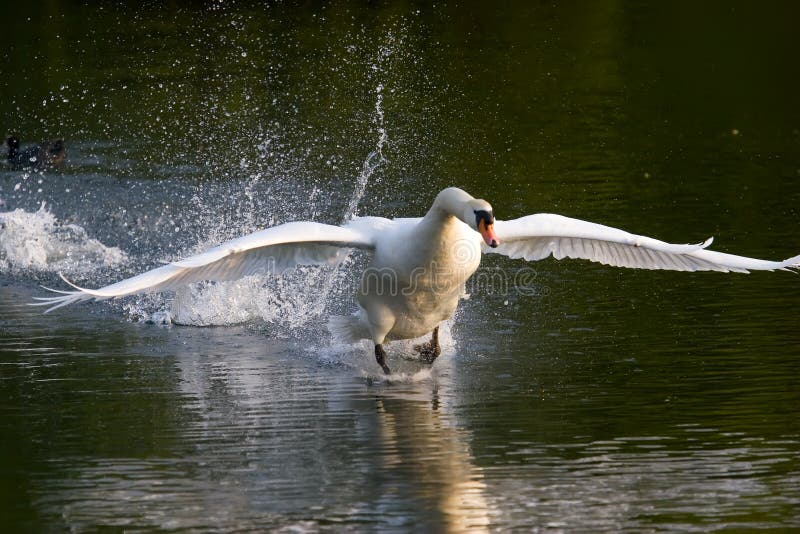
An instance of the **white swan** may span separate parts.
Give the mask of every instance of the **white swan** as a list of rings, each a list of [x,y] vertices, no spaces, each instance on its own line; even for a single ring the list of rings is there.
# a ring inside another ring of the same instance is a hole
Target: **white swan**
[[[696,245],[675,245],[602,225],[552,214],[536,214],[509,221],[495,220],[491,205],[453,186],[441,191],[424,217],[391,220],[377,217],[356,218],[340,227],[313,222],[292,222],[263,230],[222,244],[205,252],[95,290],[79,288],[63,277],[76,291],[54,291],[61,296],[38,298],[34,305],[50,306],[46,312],[83,300],[100,300],[145,292],[165,291],[202,280],[231,280],[257,273],[280,273],[297,265],[336,264],[345,257],[348,248],[364,249],[372,252],[372,262],[363,275],[357,297],[360,309],[356,316],[332,318],[330,325],[335,334],[350,340],[370,339],[374,342],[376,359],[386,374],[390,374],[382,344],[392,339],[411,339],[433,332],[431,341],[417,347],[423,359],[431,363],[439,355],[438,324],[453,315],[467,279],[477,270],[483,251],[529,260],[541,260],[552,254],[555,258],[580,258],[620,267],[690,271],[712,270],[716,271],[783,270],[800,268],[800,255],[783,261],[767,261],[706,250],[712,239]]]

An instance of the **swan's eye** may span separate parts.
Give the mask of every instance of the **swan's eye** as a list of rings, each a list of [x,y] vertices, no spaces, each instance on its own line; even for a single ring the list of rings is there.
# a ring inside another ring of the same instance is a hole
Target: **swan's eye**
[[[474,210],[475,215],[476,219],[476,226],[477,228],[482,220],[486,226],[490,225],[494,223],[494,217],[492,212],[484,210]]]

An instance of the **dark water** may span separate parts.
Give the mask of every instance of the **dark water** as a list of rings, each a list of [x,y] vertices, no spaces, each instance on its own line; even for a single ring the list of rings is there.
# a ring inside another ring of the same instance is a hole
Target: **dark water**
[[[498,531],[696,531],[800,528],[800,338],[798,277],[788,273],[737,274],[625,271],[579,261],[524,263],[488,256],[483,263],[494,285],[476,284],[445,332],[445,353],[431,370],[408,358],[408,345],[390,344],[390,361],[402,378],[384,382],[368,348],[333,345],[323,325],[329,315],[352,310],[359,255],[338,271],[304,268],[282,280],[253,280],[107,303],[79,305],[46,315],[25,305],[46,286],[63,287],[58,270],[92,288],[266,225],[305,218],[339,224],[350,212],[388,216],[420,215],[440,188],[455,184],[491,201],[500,219],[549,210],[677,242],[698,242],[713,234],[717,250],[780,260],[800,252],[796,223],[800,201],[800,70],[795,3],[603,3],[501,7],[481,3],[253,4],[182,3],[89,7],[69,1],[7,7],[0,37],[0,128],[29,142],[64,136],[69,150],[65,168],[41,172],[0,168],[0,361],[0,522],[11,531],[92,531],[96,529]],[[184,326],[154,324],[168,312]]]

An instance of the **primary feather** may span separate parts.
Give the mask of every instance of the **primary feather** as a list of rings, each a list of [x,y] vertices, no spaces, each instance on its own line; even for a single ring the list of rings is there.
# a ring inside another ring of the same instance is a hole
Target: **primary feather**
[[[783,270],[800,267],[800,256],[777,262],[751,258],[707,250],[713,238],[698,244],[672,244],[644,236],[633,234],[611,227],[553,214],[536,214],[509,221],[496,220],[496,232],[501,242],[497,248],[484,248],[485,252],[502,254],[512,258],[522,258],[530,261],[541,260],[551,255],[556,259],[571,258],[584,259],[612,266],[644,269],[686,271],[748,272],[752,270]]]

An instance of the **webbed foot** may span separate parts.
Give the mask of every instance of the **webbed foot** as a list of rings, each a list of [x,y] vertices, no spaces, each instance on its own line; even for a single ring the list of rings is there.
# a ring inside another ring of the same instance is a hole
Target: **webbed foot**
[[[438,333],[439,327],[437,326],[433,331],[431,340],[428,342],[414,346],[414,350],[420,354],[420,359],[429,364],[432,364],[441,353],[441,348],[438,339]]]

